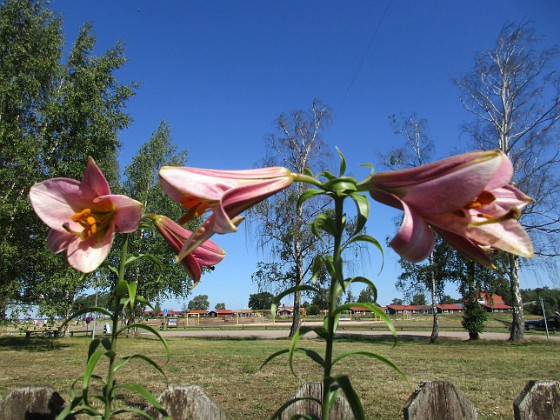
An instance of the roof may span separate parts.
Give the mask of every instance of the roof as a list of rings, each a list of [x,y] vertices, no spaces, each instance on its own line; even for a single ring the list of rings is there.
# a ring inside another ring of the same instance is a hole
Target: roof
[[[234,313],[234,311],[233,310],[223,309],[215,309],[208,312],[209,313],[215,313],[220,316],[225,315],[233,315]]]
[[[208,312],[206,310],[190,309],[185,312],[188,314],[193,314],[206,315]]]
[[[417,307],[413,305],[387,305],[387,308],[390,309],[397,311],[406,311],[404,310],[411,311],[417,309]]]
[[[444,310],[463,310],[463,308],[461,305],[455,304],[439,304],[438,303],[437,308]]]

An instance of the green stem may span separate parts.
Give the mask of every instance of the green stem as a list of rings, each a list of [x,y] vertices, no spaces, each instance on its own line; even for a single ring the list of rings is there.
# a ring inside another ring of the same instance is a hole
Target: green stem
[[[343,279],[342,266],[341,249],[343,229],[343,198],[335,198],[335,232],[333,254],[333,264],[335,271],[334,275],[331,280],[328,297],[328,309],[327,320],[328,336],[326,341],[325,360],[323,379],[322,420],[328,420],[329,416],[329,403],[330,387],[332,383],[331,372],[332,374],[332,364],[334,345],[335,323],[335,317],[334,312],[337,305],[337,297],[340,283]]]
[[[292,174],[294,181],[298,182],[302,182],[313,185],[317,187],[321,187],[322,183],[314,177],[303,174],[297,173],[292,173]]]
[[[117,343],[119,323],[119,317],[122,307],[119,294],[115,293],[114,296],[115,301],[114,308],[115,308],[112,319],[111,344],[109,355],[109,361],[107,379],[107,383],[105,389],[105,395],[106,401],[105,408],[104,419],[108,420],[111,418],[113,394],[114,370],[114,365],[117,349]],[[118,284],[125,279],[125,269],[127,257],[128,239],[128,235],[125,235],[121,254],[121,258],[118,275],[117,284]]]

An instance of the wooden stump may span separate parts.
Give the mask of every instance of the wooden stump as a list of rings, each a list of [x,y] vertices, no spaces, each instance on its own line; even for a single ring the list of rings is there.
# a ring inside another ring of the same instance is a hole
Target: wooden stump
[[[404,419],[409,420],[474,420],[478,418],[476,410],[473,406],[460,391],[455,388],[452,383],[443,381],[423,381],[408,400],[403,409]]]
[[[217,406],[199,386],[193,385],[183,386],[171,385],[159,396],[158,400],[167,411],[169,416],[175,420],[225,420],[227,415]],[[155,419],[161,419],[164,417],[155,409],[151,407],[146,411]]]
[[[560,419],[560,402],[559,381],[533,381],[528,382],[524,389],[514,402],[514,416],[515,420],[543,420]]]
[[[49,387],[43,386],[31,386],[18,388],[13,391],[2,400],[0,400],[0,419],[9,419],[13,420],[28,419],[54,420],[59,413],[64,409],[65,403],[60,394]]]
[[[281,414],[279,418],[282,420],[287,420],[297,415],[310,415],[316,418],[321,418],[321,406],[318,402],[310,400],[300,400],[287,407]],[[333,420],[354,419],[352,410],[346,399],[340,393],[329,413],[329,419]],[[323,383],[306,383],[301,385],[293,398],[313,398],[322,401]]]

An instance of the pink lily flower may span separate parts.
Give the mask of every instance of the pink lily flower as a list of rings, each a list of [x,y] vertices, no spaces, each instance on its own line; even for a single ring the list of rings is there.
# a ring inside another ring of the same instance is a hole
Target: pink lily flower
[[[30,201],[37,215],[50,229],[47,243],[49,248],[54,254],[66,249],[68,261],[71,266],[84,273],[92,272],[104,261],[109,253],[115,232],[129,233],[136,230],[142,217],[142,204],[124,195],[112,195],[106,178],[90,156],[82,182],[67,178],[54,178],[38,183],[31,187],[29,194]]]
[[[181,260],[181,263],[190,275],[194,282],[195,287],[201,279],[202,267],[208,267],[212,269],[217,264],[224,259],[225,252],[212,241],[208,240],[203,243],[191,253]],[[194,234],[165,216],[159,215],[155,215],[150,218],[152,218],[155,226],[160,233],[177,254],[179,253],[184,243]]]
[[[237,227],[245,217],[238,216],[240,213],[277,192],[291,185],[293,181],[293,175],[287,168],[277,167],[249,170],[227,171],[165,166],[159,170],[160,182],[164,191],[175,201],[181,204],[187,211],[186,215],[181,219],[180,224],[209,210],[213,212],[199,229],[185,242],[177,258],[180,260],[215,233],[223,234],[237,231]]]
[[[415,168],[373,175],[360,184],[361,189],[368,188],[374,200],[404,210],[404,219],[398,232],[389,245],[402,257],[413,262],[418,262],[428,257],[434,247],[434,237],[430,227],[452,246],[469,258],[481,264],[492,267],[492,263],[485,252],[497,249],[530,258],[534,255],[530,238],[518,221],[521,209],[533,200],[510,184],[513,172],[512,164],[508,157],[499,150],[467,153]]]

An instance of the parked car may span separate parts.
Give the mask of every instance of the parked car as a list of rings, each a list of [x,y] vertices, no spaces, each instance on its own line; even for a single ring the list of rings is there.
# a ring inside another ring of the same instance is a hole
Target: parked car
[[[545,318],[537,320],[529,320],[524,322],[525,330],[545,330],[547,327],[549,331],[553,331],[560,330],[560,317],[548,316],[550,317],[546,317],[546,327],[545,324]]]

